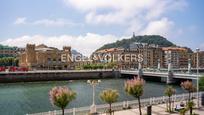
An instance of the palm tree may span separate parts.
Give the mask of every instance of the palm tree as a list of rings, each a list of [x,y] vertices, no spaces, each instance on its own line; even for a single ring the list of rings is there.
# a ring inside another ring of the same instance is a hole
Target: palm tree
[[[140,100],[140,96],[144,95],[143,94],[143,87],[145,82],[144,81],[144,80],[139,77],[137,78],[135,77],[134,79],[128,80],[125,82],[125,91],[129,94],[133,96],[138,99],[139,107],[139,109],[140,115],[142,115],[141,107]]]
[[[168,95],[168,101],[169,105],[168,109],[169,107],[169,110],[167,109],[170,113],[171,111],[171,96],[175,94],[175,90],[172,86],[168,86],[165,90],[164,92],[167,97]]]
[[[188,101],[189,103],[191,99],[191,93],[195,91],[196,91],[196,89],[192,82],[188,80],[186,81],[185,81],[181,83],[181,87],[185,90],[188,91],[189,96]]]
[[[200,76],[199,83],[199,89],[200,91],[204,91],[204,76],[202,76],[201,78]]]
[[[190,110],[190,115],[192,115],[193,111],[193,106],[194,108],[195,104],[193,101],[189,101],[191,102],[188,102],[187,107],[188,110]]]
[[[100,96],[101,100],[109,104],[109,111],[110,115],[111,115],[112,112],[111,107],[112,103],[116,102],[119,96],[119,94],[117,90],[108,89],[103,91],[100,93]]]
[[[56,106],[62,109],[62,115],[64,115],[64,110],[65,108],[69,103],[70,102],[74,99],[76,98],[76,93],[72,91],[72,90],[67,87],[63,86],[64,87],[55,87],[50,90],[49,95],[51,103]]]
[[[181,87],[185,90],[188,91],[189,96],[188,101],[187,105],[188,103],[188,107],[190,110],[190,115],[192,115],[192,111],[193,105],[194,104],[191,100],[191,93],[197,90],[196,89],[196,88],[191,81],[187,80],[188,81],[185,81],[181,83]]]

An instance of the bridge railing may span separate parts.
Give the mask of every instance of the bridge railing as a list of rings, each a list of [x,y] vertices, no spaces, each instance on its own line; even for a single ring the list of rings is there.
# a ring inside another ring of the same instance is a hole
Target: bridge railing
[[[173,72],[174,76],[177,77],[186,78],[190,78],[188,77],[195,79],[197,78],[197,74],[189,73],[191,74],[187,73]],[[168,74],[168,72],[154,71],[156,72],[148,71],[143,71],[143,75],[152,75],[156,76],[154,75],[162,76],[160,75],[165,76],[163,75],[167,76]],[[134,75],[138,74],[138,71],[130,70],[121,70],[119,71],[123,74],[134,74],[132,75],[136,74]],[[203,76],[201,75],[203,74],[199,74],[199,77]]]
[[[129,101],[117,102],[112,104],[112,108],[114,111],[118,111],[129,108],[129,107],[134,108],[138,108],[138,101],[136,100],[132,100],[134,101]],[[162,96],[160,97],[156,97],[141,99],[141,105],[144,107],[149,105],[153,105],[162,104],[168,102],[168,97],[166,96]],[[65,115],[81,115],[88,114],[90,110],[90,106],[86,106],[84,107],[75,108],[69,109],[65,109]],[[174,95],[171,97],[172,101],[176,102],[180,101],[184,101],[188,99],[188,94],[184,93],[185,94],[178,94]],[[41,112],[42,113],[26,114],[29,115],[61,115],[61,110],[53,110],[55,111]],[[103,104],[99,105],[96,105],[97,111],[100,114],[104,113],[108,110],[109,106],[108,104]],[[191,94],[191,97],[195,99],[196,97],[197,99],[197,94],[196,92]],[[199,92],[199,99],[201,96],[201,94],[204,94],[204,92]]]

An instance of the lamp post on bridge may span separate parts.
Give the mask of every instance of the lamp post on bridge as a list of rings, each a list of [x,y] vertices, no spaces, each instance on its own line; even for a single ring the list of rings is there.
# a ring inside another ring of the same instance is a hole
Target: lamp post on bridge
[[[160,65],[161,67],[160,60],[159,58],[158,61],[158,65],[157,68],[159,72],[160,70]]]
[[[171,58],[169,56],[168,61],[168,72],[171,72]]]
[[[188,62],[188,72],[190,75],[191,71],[191,59],[189,57]]]
[[[92,86],[92,90],[93,94],[91,95],[93,95],[93,99],[92,104],[90,108],[90,113],[96,113],[96,109],[95,100],[95,86],[101,82],[101,80],[87,80],[87,83],[91,85]]]
[[[196,47],[197,59],[197,67],[196,65],[197,69],[197,105],[199,108],[199,50],[201,49],[197,48]]]

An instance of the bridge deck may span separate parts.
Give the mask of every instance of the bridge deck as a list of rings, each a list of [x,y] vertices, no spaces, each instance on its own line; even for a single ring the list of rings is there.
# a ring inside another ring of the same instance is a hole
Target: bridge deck
[[[173,78],[188,79],[197,79],[197,75],[199,77],[203,76],[200,74],[199,75],[195,74],[181,73],[173,73]],[[143,75],[145,76],[149,76],[162,77],[168,77],[168,73],[166,72],[151,72],[143,71]],[[121,70],[120,73],[122,74],[137,75],[138,75],[138,71],[125,70]]]

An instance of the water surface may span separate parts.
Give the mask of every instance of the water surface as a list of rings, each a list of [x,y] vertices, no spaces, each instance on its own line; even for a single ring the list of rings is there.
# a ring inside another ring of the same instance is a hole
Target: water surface
[[[69,104],[68,108],[86,106],[88,106],[92,104],[92,87],[88,84],[87,84],[85,80],[77,80],[79,81],[68,82],[64,81],[48,82],[42,82],[22,83],[4,84],[0,84],[0,114],[7,115],[20,115],[24,114],[29,113],[43,112],[51,110],[58,109],[59,108],[53,107],[50,103],[48,93],[51,88],[55,86],[64,86],[64,85],[69,87],[73,90],[77,92],[77,98]],[[120,96],[118,101],[129,100],[133,100],[134,98],[133,97],[126,94],[124,90],[124,83],[125,79],[107,79],[102,81],[100,84],[96,86],[96,104],[100,104],[104,103],[99,99],[99,92],[103,90],[108,88],[117,89],[119,92]],[[162,96],[165,88],[167,84],[156,82],[148,82],[146,81],[144,90],[144,94],[142,98],[154,97],[158,96]],[[176,89],[176,93],[181,93],[184,91],[178,86],[174,86]]]

